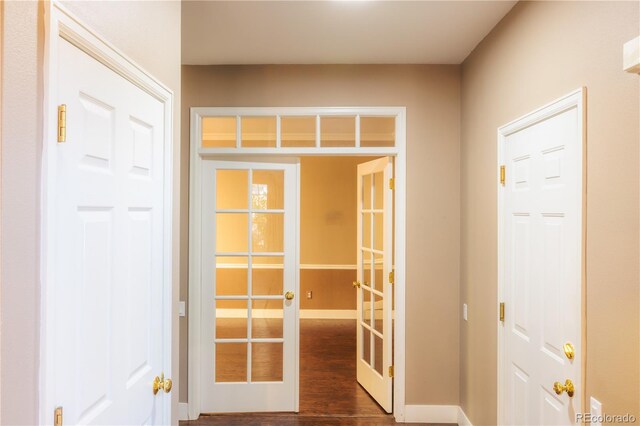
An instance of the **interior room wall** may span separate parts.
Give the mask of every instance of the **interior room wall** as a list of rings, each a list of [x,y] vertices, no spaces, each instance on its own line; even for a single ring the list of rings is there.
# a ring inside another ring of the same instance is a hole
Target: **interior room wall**
[[[44,2],[26,1],[3,2],[2,103],[13,107],[2,112],[2,236],[3,255],[1,269],[2,315],[0,328],[2,343],[0,356],[2,393],[0,423],[15,425],[23,424],[30,425],[38,424],[38,396],[40,296],[39,266],[40,236],[40,194],[42,130],[44,30]],[[121,2],[99,1],[64,1],[64,5],[83,21],[170,88],[174,94],[174,141],[179,141],[180,123],[179,119],[180,91],[181,3],[173,1],[125,1]],[[174,282],[177,290],[179,272],[178,249],[180,223],[178,203],[180,199],[178,142],[173,144],[176,150],[174,168],[175,177],[174,240],[176,244],[174,263]],[[172,357],[178,372],[177,340]],[[177,416],[177,405],[172,412]],[[172,308],[177,316],[177,307]]]
[[[640,88],[638,75],[622,72],[622,45],[640,32],[640,10],[637,2],[519,2],[462,64],[462,156],[461,301],[468,304],[469,320],[461,323],[460,396],[462,407],[474,425],[496,424],[497,396],[497,184],[497,128],[583,85],[587,89],[586,232],[586,395],[602,401],[604,413],[640,415],[640,367],[639,190]]]
[[[187,231],[189,138],[189,107],[201,106],[407,106],[407,205],[406,348],[406,400],[408,404],[458,405],[459,299],[459,183],[460,66],[441,65],[288,66],[183,66],[182,139],[182,227]],[[181,323],[181,401],[187,401],[187,320]],[[181,299],[188,300],[188,276],[184,267],[181,282]],[[182,253],[188,253],[187,241],[183,239]]]

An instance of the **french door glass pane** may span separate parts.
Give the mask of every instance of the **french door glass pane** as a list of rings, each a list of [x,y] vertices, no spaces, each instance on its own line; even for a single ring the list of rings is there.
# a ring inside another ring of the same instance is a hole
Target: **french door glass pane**
[[[229,209],[248,209],[248,170],[217,170],[216,175],[216,210]]]
[[[282,252],[284,249],[284,213],[252,213],[252,252]]]
[[[251,379],[254,382],[269,381],[283,381],[283,343],[274,343],[252,342],[251,367]]]
[[[374,198],[373,209],[383,209],[384,205],[384,175],[382,172],[374,173]]]
[[[283,267],[284,257],[280,256],[272,257],[254,256],[252,262],[252,295],[283,295]]]
[[[383,339],[376,335],[372,333],[374,340],[374,350],[373,361],[372,363],[375,370],[381,375],[383,374]]]
[[[216,253],[235,252],[248,252],[248,213],[216,213]]]
[[[276,147],[276,117],[241,117],[241,124],[242,129],[241,134],[241,145],[243,148],[264,147]]]
[[[372,293],[368,288],[363,286],[362,289],[362,311],[361,309],[362,316],[361,320],[368,325],[371,325],[371,315]]]
[[[371,266],[372,258],[371,252],[366,250],[362,250],[362,278],[363,280],[362,285],[367,286],[372,286],[372,273]]]
[[[374,320],[373,322],[375,331],[383,332],[383,298],[375,293],[372,293],[374,302],[373,307],[373,316]]]
[[[374,288],[380,292],[384,292],[385,278],[383,272],[383,255],[376,253],[374,253]]]
[[[204,117],[202,120],[202,148],[236,148],[236,116],[231,117]]]
[[[217,256],[216,261],[215,282],[216,296],[228,296],[233,295],[238,296],[242,295],[247,296],[248,280],[248,269],[247,265],[248,257],[229,257]]]
[[[365,175],[361,178],[363,179],[362,186],[362,203],[363,201],[362,208],[364,210],[370,210],[372,207],[372,196],[371,192],[372,188],[372,179],[371,175]]]
[[[281,147],[315,147],[316,143],[316,116],[310,116],[308,117],[281,117]]]
[[[247,382],[247,343],[215,343],[215,382]]]
[[[373,249],[382,251],[384,247],[383,242],[384,244],[383,237],[383,213],[374,213],[374,223],[373,238],[374,242]]]
[[[247,300],[216,300],[215,339],[247,338]]]
[[[370,364],[371,344],[371,334],[370,330],[363,326],[361,326],[362,336],[363,336],[362,343],[362,358],[365,363]]]
[[[360,117],[360,129],[361,139],[360,146],[365,147],[391,147],[395,146],[395,117]]]
[[[283,338],[283,299],[271,300],[252,299],[252,311],[251,338]]]
[[[279,209],[284,209],[284,171],[280,170],[254,170],[252,176],[252,187],[251,189],[252,209],[256,210]]]
[[[326,117],[321,117],[321,147],[355,147],[355,117],[334,117],[328,116]]]
[[[362,244],[363,248],[369,248],[369,249],[373,248],[371,238],[371,213],[362,213]]]

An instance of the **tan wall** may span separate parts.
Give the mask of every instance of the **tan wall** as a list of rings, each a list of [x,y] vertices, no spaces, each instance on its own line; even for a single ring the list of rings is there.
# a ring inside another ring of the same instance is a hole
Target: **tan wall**
[[[0,419],[1,424],[38,424],[39,315],[40,307],[39,267],[40,179],[43,87],[44,2],[11,2],[4,2],[2,71],[3,84],[2,103],[13,107],[2,115],[2,241],[3,253],[1,269],[2,315],[1,377],[2,397]],[[180,103],[180,79],[181,3],[160,1],[88,2],[63,2],[81,19],[174,91],[176,112]],[[177,207],[179,199],[179,156],[175,155],[176,186],[174,191]],[[174,281],[177,285],[179,272],[178,253],[177,249],[174,261]],[[175,243],[178,243],[179,209],[175,208]],[[176,113],[174,124],[174,137],[178,140],[180,122]],[[175,371],[177,371],[177,350],[174,350]]]
[[[360,66],[183,66],[182,213],[185,218],[188,211],[189,106],[407,106],[408,198],[407,225],[407,304],[406,353],[407,369],[406,400],[408,404],[458,404],[459,296],[459,134],[460,66]],[[184,320],[181,324],[181,386],[186,386],[187,364],[187,324]],[[188,295],[186,269],[183,269],[181,295],[185,301]],[[182,254],[187,252],[187,240],[183,239]],[[182,224],[185,235],[189,225],[183,219]],[[179,398],[186,401],[186,392],[182,391]]]
[[[469,320],[461,324],[460,401],[471,422],[476,425],[496,424],[496,365],[497,259],[496,128],[581,86],[587,87],[587,123],[586,316],[587,338],[586,369],[586,395],[600,399],[607,414],[632,413],[640,417],[639,240],[639,76],[622,72],[622,44],[640,33],[638,2],[520,2],[464,62],[462,70],[462,143],[461,300],[469,305]]]

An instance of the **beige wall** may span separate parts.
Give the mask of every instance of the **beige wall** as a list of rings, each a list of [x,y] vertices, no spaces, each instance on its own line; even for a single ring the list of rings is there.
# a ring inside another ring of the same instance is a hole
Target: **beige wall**
[[[586,374],[586,395],[601,400],[605,413],[618,414],[630,412],[640,417],[639,240],[639,76],[622,72],[622,44],[640,33],[639,7],[637,2],[520,2],[465,61],[462,68],[462,145],[461,300],[469,305],[469,321],[461,323],[460,398],[464,410],[474,425],[496,424],[496,343],[497,288],[496,209],[496,128],[581,86],[587,87],[587,114],[586,325],[587,329]]]
[[[2,395],[0,419],[1,424],[38,424],[39,316],[40,305],[39,268],[39,216],[42,103],[43,98],[42,75],[44,24],[44,3],[11,1],[4,3],[2,72],[3,84],[2,103],[13,107],[2,115],[2,241],[3,253],[1,269],[2,302],[1,309],[1,378]],[[176,112],[180,103],[180,77],[181,5],[179,1],[99,2],[81,2],[64,2],[76,15],[174,91]],[[179,199],[179,156],[175,155],[176,191],[176,207]],[[177,249],[174,264],[174,280],[177,286],[179,272],[178,254]],[[174,124],[174,137],[178,140],[180,122],[176,113]],[[176,242],[178,238],[179,209],[175,208]],[[177,349],[173,361],[177,368]]]
[[[362,66],[183,66],[182,139],[182,229],[186,237],[188,226],[186,215],[188,211],[189,106],[406,106],[407,110],[408,198],[407,225],[407,332],[406,355],[407,367],[406,402],[410,404],[458,404],[459,300],[459,153],[460,66],[386,66],[366,65]],[[186,386],[187,321],[181,322],[181,385]],[[181,292],[184,301],[188,296],[186,268],[183,268]],[[187,264],[187,239],[182,240],[183,266]],[[180,400],[187,400],[184,388]]]

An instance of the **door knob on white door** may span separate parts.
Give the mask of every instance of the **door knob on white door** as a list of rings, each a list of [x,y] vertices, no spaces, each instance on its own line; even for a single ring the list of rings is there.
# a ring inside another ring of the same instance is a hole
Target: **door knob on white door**
[[[569,379],[566,379],[564,386],[563,384],[559,382],[555,382],[553,386],[553,389],[557,395],[561,395],[565,390],[567,392],[568,397],[573,397],[575,390],[573,382]]]
[[[169,393],[171,391],[172,387],[172,380],[168,378],[165,379],[164,374],[162,372],[161,376],[157,376],[154,378],[153,385],[153,394],[156,395],[161,388],[165,393]]]
[[[285,298],[286,300],[290,300],[294,299],[294,292],[292,291],[287,291],[285,294]]]

